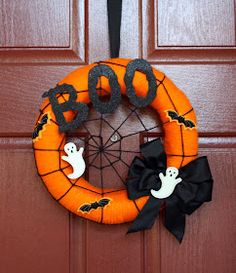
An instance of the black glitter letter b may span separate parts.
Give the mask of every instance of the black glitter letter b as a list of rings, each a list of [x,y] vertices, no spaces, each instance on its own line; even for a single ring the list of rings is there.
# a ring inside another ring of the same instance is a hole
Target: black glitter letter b
[[[53,89],[51,89],[43,94],[43,97],[49,97],[50,102],[57,121],[59,125],[59,128],[61,132],[66,132],[66,131],[78,128],[83,121],[87,119],[88,114],[88,110],[89,110],[87,105],[82,103],[76,102],[77,96],[77,95],[76,91],[72,85],[64,84],[60,85],[59,85]],[[71,122],[67,122],[63,114],[64,112],[72,110],[70,111],[78,111],[78,113],[75,118]],[[62,103],[59,103],[57,98],[57,94],[65,94],[65,93],[69,94],[69,100]]]

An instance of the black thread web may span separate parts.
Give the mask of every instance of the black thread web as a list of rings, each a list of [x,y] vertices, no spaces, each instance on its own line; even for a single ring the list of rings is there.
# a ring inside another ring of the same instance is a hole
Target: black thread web
[[[155,124],[149,123],[147,119],[143,120],[142,116],[151,114],[144,109],[138,109],[137,107],[131,106],[122,97],[122,105],[127,111],[116,112],[111,114],[101,114],[93,112],[93,115],[90,108],[89,117],[82,125],[74,135],[67,138],[67,142],[73,139],[77,145],[83,145],[85,149],[85,155],[84,157],[86,162],[87,176],[91,169],[93,168],[97,174],[89,175],[89,181],[101,188],[101,193],[82,187],[77,183],[79,179],[72,182],[67,176],[64,170],[72,166],[68,165],[62,168],[61,163],[61,156],[64,154],[62,145],[67,135],[62,140],[58,149],[33,149],[43,151],[50,151],[58,153],[58,169],[44,174],[38,174],[42,177],[49,175],[56,172],[61,172],[71,184],[70,188],[56,201],[60,201],[73,187],[79,187],[96,193],[102,195],[114,192],[122,191],[126,189],[115,189],[110,191],[106,190],[107,186],[105,183],[112,172],[110,180],[113,184],[108,186],[114,188],[114,181],[119,180],[119,184],[125,184],[126,177],[131,162],[134,156],[140,156],[139,146],[140,144],[140,135],[150,133],[156,132],[160,133],[160,123],[156,124],[157,118],[155,111]],[[179,167],[181,168],[185,157],[194,157],[197,155],[185,155],[184,151],[183,130],[182,124],[180,127],[180,134],[182,146],[182,154],[167,154],[171,156],[183,157]],[[158,88],[162,85],[172,105],[176,112],[178,111],[164,83],[165,77],[161,80],[156,79],[158,83]],[[106,98],[106,93],[109,97],[109,92],[102,88],[101,77],[97,91],[101,98]],[[40,115],[37,122],[45,112],[50,103],[48,103],[44,108],[40,110]],[[109,62],[100,62],[98,63],[110,64],[126,68],[126,66],[120,64]],[[120,121],[116,122],[111,118],[115,116],[120,118]],[[104,127],[108,128],[104,142]],[[194,110],[192,108],[181,116],[186,115]],[[88,90],[81,90],[76,93],[81,93],[88,92]],[[61,94],[57,98],[61,97],[66,101],[65,95]],[[134,204],[138,211],[140,210],[134,200]],[[103,220],[103,208],[101,214],[101,223]],[[59,126],[55,120],[51,119],[52,122]],[[82,131],[86,137],[80,137]],[[125,140],[129,140],[127,146]],[[99,182],[97,181],[99,177]]]

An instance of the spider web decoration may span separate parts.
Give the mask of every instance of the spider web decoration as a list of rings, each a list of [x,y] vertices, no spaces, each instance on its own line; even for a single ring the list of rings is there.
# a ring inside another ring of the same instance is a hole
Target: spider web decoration
[[[84,144],[81,143],[82,139],[80,138],[76,141],[76,134],[73,139],[76,143],[85,147],[86,153],[85,158],[87,163],[86,165],[89,172],[89,181],[94,185],[102,188],[114,188],[114,184],[117,187],[124,186],[129,167],[135,155],[140,156],[139,148],[141,140],[141,134],[144,132],[160,132],[160,125],[157,121],[157,116],[154,110],[150,109],[141,110],[135,107],[131,107],[126,98],[122,98],[122,103],[114,113],[110,114],[100,114],[90,109],[89,119],[85,121],[78,131],[78,135],[82,132],[87,132],[88,138],[83,140]],[[101,92],[100,88],[97,92]]]
[[[144,141],[143,136],[150,138],[157,137],[161,131],[161,124],[158,120],[157,112],[150,107],[146,108],[139,108],[132,106],[128,103],[127,99],[122,97],[122,102],[116,111],[110,114],[102,114],[95,112],[92,107],[89,112],[89,116],[87,120],[83,122],[81,126],[71,134],[66,134],[59,145],[58,149],[40,149],[40,151],[50,151],[58,153],[58,168],[52,172],[61,172],[68,180],[71,184],[69,190],[62,195],[57,201],[59,201],[74,187],[81,187],[78,182],[79,178],[73,182],[66,176],[65,169],[71,168],[71,165],[61,166],[61,157],[64,153],[62,145],[66,137],[67,142],[72,141],[77,145],[77,148],[82,145],[85,149],[84,158],[86,162],[86,177],[92,184],[101,188],[102,192],[101,196],[103,196],[104,190],[107,195],[111,192],[124,190],[124,186],[129,167],[134,157],[140,155],[139,145]],[[181,168],[185,157],[194,157],[197,155],[187,155],[184,153],[183,130],[183,126],[180,124],[180,135],[182,146],[182,153],[168,156],[177,156],[182,158],[180,166]],[[175,111],[178,111],[164,83],[165,75],[163,79],[156,79],[158,86],[162,85]],[[101,100],[107,99],[106,93],[109,97],[110,92],[108,92],[101,87],[101,77],[97,88],[97,92]],[[47,113],[47,108],[50,104],[49,102],[44,108],[40,110],[40,114],[36,123],[39,121],[43,114]],[[98,62],[105,64],[110,64],[120,66],[126,69],[125,65],[109,62]],[[184,116],[194,110],[191,108],[185,113],[181,115]],[[59,94],[57,98],[61,97],[66,101],[64,94]],[[79,90],[78,93],[90,92],[87,90]],[[54,123],[59,127],[59,125],[54,119],[49,120]],[[42,177],[52,173],[38,174]],[[110,191],[105,188],[114,188],[118,188]],[[133,201],[138,211],[139,211],[134,199]]]

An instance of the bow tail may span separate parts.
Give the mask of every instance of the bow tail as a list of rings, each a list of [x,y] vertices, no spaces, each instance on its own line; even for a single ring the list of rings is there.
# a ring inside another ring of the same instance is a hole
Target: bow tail
[[[159,213],[161,205],[161,200],[159,200],[151,196],[150,196],[148,200],[130,227],[127,233],[130,233],[139,231],[147,229],[150,229],[153,225]]]
[[[180,244],[182,240],[184,235],[185,227],[185,214],[182,212],[178,206],[178,201],[176,197],[172,197],[172,198],[166,200],[165,219],[165,227],[176,237],[179,242]]]

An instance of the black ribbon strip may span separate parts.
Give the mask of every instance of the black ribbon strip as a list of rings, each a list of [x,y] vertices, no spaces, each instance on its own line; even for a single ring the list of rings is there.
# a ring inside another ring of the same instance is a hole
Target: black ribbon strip
[[[127,233],[148,229],[152,227],[160,211],[161,206],[164,204],[165,218],[165,226],[178,240],[181,244],[184,235],[185,225],[185,214],[191,214],[205,202],[211,201],[212,195],[213,181],[207,157],[203,156],[196,159],[179,169],[179,173],[178,177],[182,178],[182,182],[177,185],[172,195],[164,199],[158,199],[152,196],[150,192],[151,189],[158,190],[161,188],[161,181],[159,177],[159,173],[165,173],[167,167],[166,164],[166,156],[160,139],[156,139],[141,145],[140,148],[143,158],[135,157],[130,167],[127,182],[127,187],[129,199],[134,200],[144,196],[150,196],[148,200],[139,214],[132,224]]]
[[[107,0],[108,23],[109,32],[110,48],[110,54],[111,58],[115,58],[119,57],[120,43],[120,34],[121,20],[122,4],[122,0]]]

